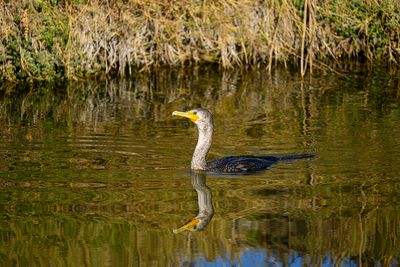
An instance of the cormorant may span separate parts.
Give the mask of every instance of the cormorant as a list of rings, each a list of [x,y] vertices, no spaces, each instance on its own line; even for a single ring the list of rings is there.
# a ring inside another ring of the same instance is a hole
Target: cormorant
[[[264,155],[251,155],[229,156],[218,159],[208,162],[205,160],[212,143],[213,131],[213,122],[211,113],[206,108],[197,108],[186,112],[174,111],[171,115],[184,117],[189,119],[194,123],[195,123],[198,129],[198,141],[191,160],[191,169],[196,170],[210,171],[215,173],[242,174],[263,171],[278,161],[285,160],[308,158],[314,157],[314,155],[308,154],[291,155],[279,157]]]

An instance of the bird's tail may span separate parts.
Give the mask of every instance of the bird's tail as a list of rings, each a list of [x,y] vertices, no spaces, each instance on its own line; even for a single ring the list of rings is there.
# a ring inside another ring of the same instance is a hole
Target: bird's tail
[[[304,159],[309,158],[313,158],[317,155],[313,154],[297,154],[293,155],[288,155],[279,157],[279,160],[284,160],[282,161],[289,160]]]

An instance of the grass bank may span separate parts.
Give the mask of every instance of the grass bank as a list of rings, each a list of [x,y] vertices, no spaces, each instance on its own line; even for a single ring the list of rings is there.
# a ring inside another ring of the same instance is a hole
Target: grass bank
[[[220,64],[224,69],[236,66],[252,66],[265,67],[271,70],[275,64],[297,64],[302,74],[317,68],[326,67],[328,62],[340,63],[347,59],[396,64],[400,61],[400,2],[393,0],[277,0],[266,1],[232,0],[205,1],[185,0],[170,2],[158,0],[91,0],[28,0],[14,1],[4,0],[0,7],[0,75],[2,80],[53,80],[59,78],[71,79],[107,73],[117,73],[122,76],[137,69],[147,69],[154,66],[211,63]]]

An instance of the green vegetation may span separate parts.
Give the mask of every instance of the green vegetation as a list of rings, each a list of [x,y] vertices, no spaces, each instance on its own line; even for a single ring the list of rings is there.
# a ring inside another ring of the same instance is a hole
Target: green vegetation
[[[173,3],[155,0],[110,1],[94,0],[24,0],[20,1],[5,1],[0,7],[0,80],[54,80],[60,78],[75,79],[102,73],[114,73],[123,76],[137,69],[147,69],[153,66],[207,63],[218,63],[224,68],[247,65],[265,67],[271,70],[276,63],[299,65],[302,75],[314,68],[328,67],[328,63],[351,58],[372,63],[379,61],[398,64],[400,57],[400,2],[391,0],[276,0],[270,1],[228,0],[210,1],[182,0]]]

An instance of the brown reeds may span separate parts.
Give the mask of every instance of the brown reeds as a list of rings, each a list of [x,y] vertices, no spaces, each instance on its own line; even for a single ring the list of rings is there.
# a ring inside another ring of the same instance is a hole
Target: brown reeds
[[[195,64],[204,62],[220,64],[224,68],[247,65],[266,67],[271,70],[274,62],[299,65],[302,75],[316,67],[321,67],[332,61],[336,62],[343,59],[365,59],[371,63],[381,60],[397,64],[400,58],[399,34],[400,30],[400,2],[385,0],[358,0],[352,1],[304,0],[300,1],[280,0],[267,1],[233,0],[205,1],[185,0],[170,2],[154,0],[110,1],[96,0],[91,1],[77,0],[60,1],[52,0],[23,0],[19,1],[3,1],[0,8],[0,75],[3,80],[27,79],[34,80],[49,80],[59,78],[75,78],[114,72],[122,76],[132,72],[133,68],[147,69],[153,66]]]

